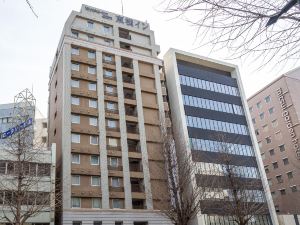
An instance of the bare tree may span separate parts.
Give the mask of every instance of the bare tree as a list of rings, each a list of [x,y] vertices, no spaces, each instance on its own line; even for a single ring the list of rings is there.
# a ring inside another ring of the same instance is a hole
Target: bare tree
[[[10,129],[1,134],[0,141],[1,156],[0,157],[0,199],[1,203],[0,216],[0,221],[17,225],[24,225],[30,219],[44,212],[50,212],[54,210],[54,199],[55,191],[54,180],[51,162],[51,151],[45,149],[44,144],[34,137],[34,114],[35,100],[27,89],[18,95],[17,94],[16,99],[26,99],[15,105],[13,117]],[[28,102],[28,96],[32,99]]]
[[[264,216],[268,214],[268,209],[264,192],[264,189],[257,170],[252,170],[246,171],[240,166],[249,164],[256,165],[256,160],[252,157],[238,157],[237,155],[233,155],[240,151],[236,145],[229,143],[225,135],[219,135],[217,139],[219,144],[217,146],[219,155],[215,160],[216,165],[220,166],[211,168],[208,174],[219,176],[219,180],[214,192],[218,194],[218,186],[223,188],[219,189],[219,194],[214,196],[215,200],[214,207],[219,206],[222,210],[222,214],[231,217],[235,224],[240,225],[246,225],[257,216]],[[207,200],[206,204],[212,203]]]
[[[300,37],[299,27],[300,18],[299,7],[293,7],[279,17],[278,22],[271,26],[266,27],[268,20],[279,13],[282,8],[287,4],[288,0],[194,0],[164,0],[164,12],[175,13],[179,17],[189,22],[197,28],[197,38],[201,46],[206,45],[212,46],[215,50],[226,48],[230,50],[230,57],[238,58],[247,55],[251,55],[254,57],[259,57],[263,65],[276,57],[277,61],[284,62],[290,59],[299,59],[300,49],[299,41]]]
[[[196,181],[195,174],[201,173],[200,170],[193,161],[191,154],[186,153],[185,143],[181,143],[179,146],[175,145],[171,129],[161,124],[162,141],[166,175],[168,182],[169,195],[165,196],[163,192],[161,196],[154,196],[162,202],[167,202],[168,204],[161,209],[161,212],[175,224],[178,225],[186,225],[197,216],[198,213],[203,209],[200,205],[201,201],[205,199],[211,194],[209,191],[213,185],[213,180],[205,177]],[[197,185],[199,181],[202,185],[201,187]]]

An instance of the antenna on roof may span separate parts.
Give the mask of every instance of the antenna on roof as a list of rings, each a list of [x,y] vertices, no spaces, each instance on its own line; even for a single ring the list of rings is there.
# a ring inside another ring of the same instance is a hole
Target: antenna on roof
[[[121,0],[122,11],[122,15],[124,15],[123,12],[123,0]]]

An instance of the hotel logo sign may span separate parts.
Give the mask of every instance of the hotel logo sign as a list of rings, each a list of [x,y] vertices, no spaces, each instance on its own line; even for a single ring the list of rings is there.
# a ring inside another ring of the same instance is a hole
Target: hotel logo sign
[[[11,136],[15,133],[17,133],[26,128],[32,125],[33,124],[33,120],[34,119],[30,118],[28,119],[24,122],[23,122],[18,125],[14,127],[9,129],[6,131],[2,133],[0,133],[0,139],[5,139]]]
[[[283,94],[282,88],[278,88],[277,91],[278,100],[279,100],[282,111],[282,117],[283,117],[287,127],[292,140],[293,146],[295,150],[297,158],[300,160],[300,147],[298,139],[294,129],[294,125],[292,121],[291,122],[291,117],[289,111],[288,112],[286,101],[284,97],[284,92]]]

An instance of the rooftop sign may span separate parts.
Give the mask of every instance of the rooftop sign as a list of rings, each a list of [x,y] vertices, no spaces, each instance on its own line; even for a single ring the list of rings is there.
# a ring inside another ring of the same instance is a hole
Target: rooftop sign
[[[140,29],[146,31],[144,30],[149,30],[149,24],[145,22],[138,21],[131,18],[125,17],[121,15],[115,14],[102,10],[88,6],[85,5],[84,8],[86,11],[95,13],[99,15],[102,19],[108,20],[121,24],[132,27]]]
[[[17,133],[22,130],[32,125],[33,124],[33,120],[34,119],[30,118],[28,119],[24,122],[23,122],[20,124],[2,133],[0,133],[0,139],[5,139],[11,136],[15,133]]]

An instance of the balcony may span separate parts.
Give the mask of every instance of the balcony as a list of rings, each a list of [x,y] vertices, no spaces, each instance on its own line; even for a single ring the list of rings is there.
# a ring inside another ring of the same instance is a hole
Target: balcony
[[[131,36],[128,30],[122,29],[119,28],[119,37],[122,38],[129,40],[131,40]]]
[[[131,46],[132,45],[122,42],[120,42],[120,48],[128,51],[132,51]]]
[[[134,90],[126,88],[123,89],[124,94],[124,98],[126,99],[135,100],[136,99],[135,92]]]
[[[132,59],[124,57],[121,57],[121,63],[122,67],[130,69],[133,69],[133,66]]]
[[[134,84],[134,76],[131,74],[127,73],[123,73],[122,75],[123,79],[123,82],[126,83]]]
[[[131,191],[134,192],[144,192],[144,188],[143,181],[142,179],[131,178],[130,180],[131,184]]]
[[[107,150],[120,151],[121,151],[121,147],[119,146],[115,146],[107,145],[106,148],[107,146]]]
[[[132,208],[135,209],[146,209],[146,207],[144,201],[145,200],[139,199],[132,199]]]
[[[128,133],[139,134],[139,131],[138,124],[133,122],[128,122],[127,120],[126,124],[126,128]]]
[[[124,192],[124,187],[119,187],[109,186],[109,191],[114,192]]]
[[[137,114],[137,111],[136,106],[130,105],[125,104],[125,114],[128,116],[135,116],[136,118]]]
[[[132,172],[140,172],[144,171],[142,169],[141,161],[138,159],[134,159],[130,158],[129,161],[129,170]]]
[[[123,169],[124,168],[120,165],[116,166],[110,165],[108,165],[108,170],[118,171],[122,171]]]
[[[116,91],[106,91],[105,89],[105,95],[110,96],[118,97],[116,96],[118,95]]]
[[[127,140],[128,144],[128,151],[131,152],[135,152],[139,153],[141,152],[140,147],[139,141],[127,139],[129,140]]]

